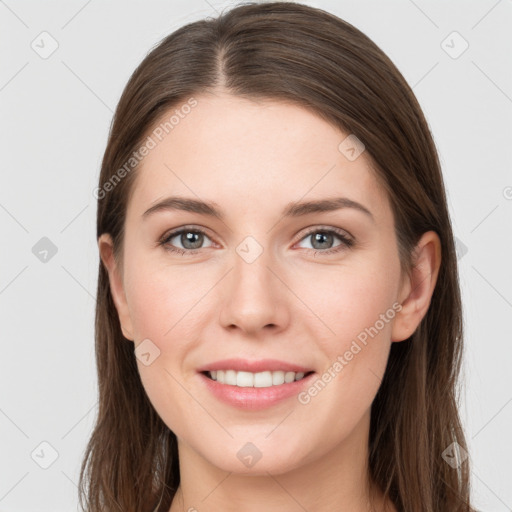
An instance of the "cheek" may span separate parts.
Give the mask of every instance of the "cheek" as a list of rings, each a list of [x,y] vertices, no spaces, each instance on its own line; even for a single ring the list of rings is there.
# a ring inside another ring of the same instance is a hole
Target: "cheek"
[[[351,411],[351,419],[356,420],[369,408],[377,391],[384,373],[391,344],[391,330],[399,305],[395,302],[399,275],[399,263],[378,257],[371,265],[368,259],[365,266],[338,269],[329,276],[316,281],[316,286],[310,288],[309,293],[311,307],[329,328],[329,332],[316,320],[320,327],[315,328],[317,343],[324,357],[323,372],[319,375],[318,390],[313,389],[304,398],[303,403],[316,401],[316,396],[321,394],[323,403],[331,403],[330,411]],[[342,426],[347,419],[333,413],[329,420]]]
[[[345,291],[341,293],[340,303],[341,309],[338,315],[338,327],[342,333],[352,339],[358,339],[364,343],[365,339],[364,333],[371,331],[373,337],[385,338],[390,329],[390,322],[393,316],[393,299],[395,295],[395,288],[392,282],[382,274],[368,274],[361,277],[355,282],[347,282]]]
[[[364,342],[366,334],[371,330],[373,339],[377,336],[381,339],[389,337],[395,312],[393,306],[396,297],[398,274],[394,264],[387,267],[378,260],[371,264],[349,267],[341,267],[332,272],[322,274],[318,273],[310,282],[314,282],[314,286],[303,285],[300,293],[307,298],[308,305],[317,317],[316,324],[320,326],[315,328],[317,335],[323,346],[323,352],[335,357],[341,351],[348,349],[352,340],[358,339]],[[374,327],[379,331],[375,333]]]
[[[134,259],[127,268],[130,272],[127,284],[127,297],[136,340],[147,338],[152,339],[161,349],[165,348],[166,340],[174,339],[177,332],[193,318],[196,313],[194,309],[201,299],[207,284],[193,272],[189,270],[185,271],[179,268],[162,268],[161,263]]]
[[[133,259],[126,264],[127,274],[127,297],[137,346],[144,347],[143,340],[150,340],[151,344],[145,342],[151,354],[151,361],[146,365],[140,358],[136,361],[142,383],[149,399],[164,422],[175,432],[186,432],[188,414],[200,416],[201,412],[193,411],[193,402],[182,386],[183,380],[183,362],[187,353],[195,344],[190,328],[195,324],[194,317],[196,313],[194,306],[205,292],[202,285],[191,281],[191,272],[184,272],[174,268],[164,268],[148,258]]]

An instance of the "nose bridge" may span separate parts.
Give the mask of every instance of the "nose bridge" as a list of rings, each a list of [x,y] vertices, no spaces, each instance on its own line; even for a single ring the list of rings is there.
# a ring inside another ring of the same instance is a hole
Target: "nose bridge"
[[[268,293],[271,286],[270,279],[272,274],[267,267],[272,266],[272,256],[270,250],[264,247],[252,237],[248,237],[235,248],[236,255],[234,259],[234,274],[233,278],[236,285],[241,285],[252,289],[253,293],[265,292]]]
[[[221,315],[222,322],[225,327],[235,325],[245,331],[255,331],[268,325],[276,327],[284,327],[287,317],[282,291],[278,288],[284,286],[268,267],[274,267],[271,251],[266,249],[254,236],[247,236],[235,249],[233,261],[233,269],[229,280],[229,284]]]

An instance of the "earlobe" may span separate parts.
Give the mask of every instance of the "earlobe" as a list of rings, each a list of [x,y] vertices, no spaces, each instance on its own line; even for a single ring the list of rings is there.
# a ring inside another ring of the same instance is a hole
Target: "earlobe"
[[[439,237],[433,230],[423,234],[415,249],[411,276],[405,279],[400,290],[400,295],[402,308],[395,318],[390,341],[396,342],[406,340],[413,334],[428,310],[438,277],[441,261],[441,245]]]
[[[101,260],[108,273],[111,294],[118,314],[122,331],[125,338],[133,341],[133,333],[132,324],[125,293],[124,286],[120,270],[114,257],[113,242],[109,233],[103,233],[98,240],[98,246]]]

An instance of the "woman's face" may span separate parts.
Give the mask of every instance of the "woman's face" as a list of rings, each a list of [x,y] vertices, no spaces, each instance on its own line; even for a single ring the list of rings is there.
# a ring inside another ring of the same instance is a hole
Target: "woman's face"
[[[177,436],[181,446],[192,450],[205,462],[227,471],[275,474],[310,463],[326,454],[364,445],[368,429],[370,407],[383,376],[403,297],[393,215],[386,195],[369,168],[365,152],[343,133],[303,108],[274,101],[254,101],[223,94],[197,96],[194,108],[173,109],[156,124],[139,169],[126,217],[122,282],[111,281],[124,334],[135,342],[139,372],[148,397],[165,423]],[[169,119],[176,109],[182,113],[167,134],[156,125]],[[195,211],[184,202],[208,203],[220,213],[216,217],[206,205]],[[299,206],[329,200],[334,208]],[[172,203],[171,196],[183,201]]]

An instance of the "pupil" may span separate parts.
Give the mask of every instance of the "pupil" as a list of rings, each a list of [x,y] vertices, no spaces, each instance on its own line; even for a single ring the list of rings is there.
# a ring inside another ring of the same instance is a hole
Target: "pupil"
[[[182,242],[185,247],[192,249],[200,248],[202,241],[202,233],[189,232],[182,236]],[[325,248],[321,246],[327,241],[332,241],[332,235],[324,233],[316,233],[313,237],[313,246],[316,248]],[[192,247],[185,245],[189,243],[189,241],[192,245]],[[316,243],[320,243],[320,247],[315,246]]]
[[[316,249],[315,244],[317,242],[325,242],[326,238],[328,240],[332,239],[332,235],[324,233],[319,233],[315,234],[313,240],[314,240],[313,245]],[[321,246],[320,246],[319,248],[326,248]]]
[[[183,246],[187,248],[192,249],[200,248],[202,241],[202,234],[198,233],[190,232],[185,233],[187,234],[182,235],[182,242]],[[190,242],[192,243],[192,247],[186,245]],[[195,236],[196,237],[200,237],[195,242],[194,241]]]

